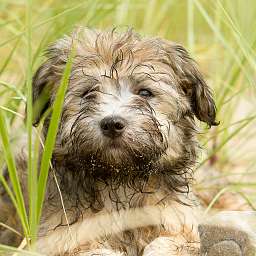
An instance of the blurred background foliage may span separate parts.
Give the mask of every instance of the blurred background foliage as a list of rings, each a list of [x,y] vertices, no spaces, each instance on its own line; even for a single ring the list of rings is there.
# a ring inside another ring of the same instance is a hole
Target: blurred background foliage
[[[196,171],[197,183],[195,187],[207,206],[211,207],[215,205],[225,193],[230,192],[237,194],[252,208],[256,207],[256,178],[255,174],[256,158],[256,86],[255,82],[256,76],[256,0],[250,0],[100,0],[75,0],[71,1],[55,0],[35,0],[30,2],[32,39],[29,47],[26,37],[27,26],[26,19],[26,9],[28,3],[24,0],[0,0],[0,107],[5,113],[13,144],[17,149],[15,141],[24,131],[25,102],[27,98],[25,84],[27,72],[27,48],[31,47],[32,57],[32,71],[36,69],[43,60],[43,52],[47,45],[79,25],[102,29],[111,29],[116,26],[120,31],[132,27],[143,36],[149,36],[162,37],[179,43],[185,46],[196,61],[212,89],[217,103],[219,126],[210,130],[203,127],[199,136],[204,152],[201,156]],[[237,204],[219,204],[221,208],[240,209]],[[0,155],[0,160],[3,165],[4,161]]]

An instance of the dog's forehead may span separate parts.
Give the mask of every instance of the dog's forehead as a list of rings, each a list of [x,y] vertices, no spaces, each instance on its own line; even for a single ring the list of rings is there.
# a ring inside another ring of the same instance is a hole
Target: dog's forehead
[[[169,57],[162,41],[156,38],[141,38],[135,33],[131,31],[124,33],[101,32],[88,30],[83,30],[77,35],[72,37],[71,40],[77,54],[78,64],[81,66],[92,69],[96,67],[99,69],[99,67],[106,70],[111,68],[113,69],[118,68],[118,72],[125,72],[130,71],[140,65],[145,64],[145,70],[147,66],[159,66],[160,69],[168,61],[165,59]],[[63,40],[60,40],[58,48],[63,47]],[[95,71],[98,72],[97,68]]]

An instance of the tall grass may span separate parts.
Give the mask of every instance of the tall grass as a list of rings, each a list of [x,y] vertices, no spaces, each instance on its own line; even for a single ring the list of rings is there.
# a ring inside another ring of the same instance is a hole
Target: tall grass
[[[72,64],[72,58],[70,58],[65,70],[58,95],[53,107],[50,128],[46,140],[40,168],[37,173],[38,150],[41,139],[37,136],[32,144],[32,124],[33,114],[31,76],[42,60],[43,49],[51,42],[73,29],[75,25],[83,25],[105,29],[116,26],[122,29],[133,27],[143,35],[151,35],[164,37],[170,40],[179,42],[186,46],[197,61],[214,92],[218,110],[218,119],[222,122],[220,126],[211,130],[199,137],[205,150],[197,167],[199,170],[203,167],[219,169],[219,177],[228,176],[233,177],[235,169],[244,177],[238,181],[234,179],[224,187],[220,187],[207,210],[211,208],[221,195],[227,191],[236,191],[245,196],[244,189],[250,189],[250,194],[245,197],[250,205],[255,205],[255,183],[250,180],[255,177],[256,153],[255,95],[256,45],[256,19],[256,2],[252,0],[243,1],[237,0],[232,1],[226,0],[187,0],[182,1],[174,0],[122,0],[105,0],[67,1],[35,0],[19,1],[3,0],[0,5],[0,121],[1,149],[0,162],[1,166],[7,165],[11,182],[11,187],[0,171],[0,181],[5,188],[17,210],[23,229],[23,234],[28,244],[32,244],[36,239],[52,152],[62,105]],[[28,176],[29,208],[26,212],[24,200],[15,164],[13,147],[17,145],[18,139],[25,131],[28,135]],[[0,245],[0,251],[12,251],[16,249]],[[199,189],[209,189],[203,183],[198,185]],[[40,134],[40,127],[38,129],[36,134]],[[26,126],[23,122],[26,115]],[[27,104],[27,110],[25,114],[25,104]]]

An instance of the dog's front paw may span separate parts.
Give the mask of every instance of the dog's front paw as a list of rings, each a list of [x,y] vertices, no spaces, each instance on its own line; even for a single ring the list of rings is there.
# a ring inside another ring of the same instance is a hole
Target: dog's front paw
[[[144,251],[143,256],[192,256],[197,256],[199,255],[199,251],[197,245],[197,243],[188,243],[183,237],[179,236],[179,238],[167,237],[158,237],[145,247]]]
[[[124,256],[124,254],[119,252],[117,252],[107,249],[95,249],[95,250],[87,252],[82,252],[78,254],[75,255],[79,256]]]
[[[215,216],[212,218],[208,219],[206,223],[199,225],[200,240],[201,246],[200,253],[201,251],[201,256],[254,256],[256,251],[254,246],[256,236],[252,227],[253,223],[256,224],[256,214],[252,213],[240,212],[242,213],[234,212],[225,212]]]

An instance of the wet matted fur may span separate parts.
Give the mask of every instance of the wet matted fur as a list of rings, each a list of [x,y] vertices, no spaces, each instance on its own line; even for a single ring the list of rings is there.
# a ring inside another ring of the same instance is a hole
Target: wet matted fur
[[[162,39],[154,38],[142,38],[132,30],[122,33],[114,31],[101,31],[78,27],[70,36],[66,36],[50,46],[46,53],[47,60],[40,66],[33,78],[33,100],[35,104],[43,93],[48,96],[35,115],[35,125],[42,115],[53,103],[71,48],[75,51],[69,85],[65,99],[55,147],[52,159],[53,169],[50,173],[39,235],[38,248],[39,252],[49,255],[131,255],[185,255],[196,254],[197,242],[197,224],[195,211],[196,203],[190,191],[190,182],[193,176],[192,170],[196,160],[198,148],[195,136],[197,129],[195,122],[195,117],[211,126],[216,124],[215,118],[216,108],[209,89],[193,61],[182,46]],[[70,226],[68,226],[60,201],[60,196],[54,178],[55,173],[62,195]],[[49,115],[44,124],[44,134],[46,134],[50,119]],[[116,127],[106,125],[105,119]],[[108,129],[116,129],[111,135]]]

